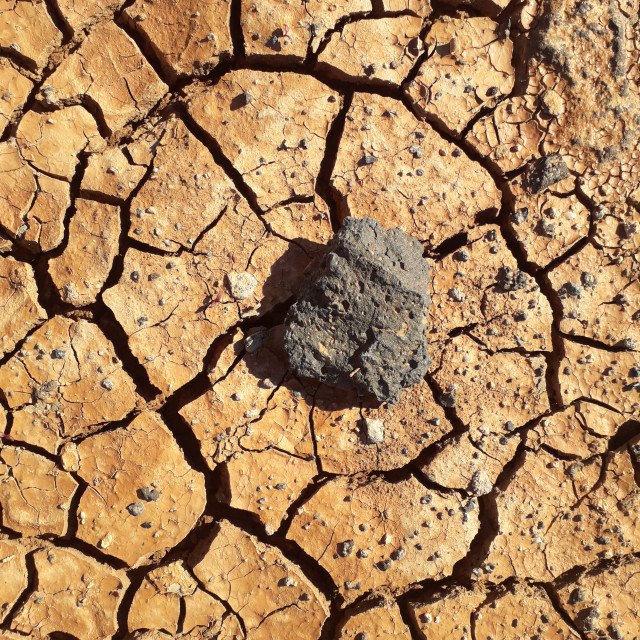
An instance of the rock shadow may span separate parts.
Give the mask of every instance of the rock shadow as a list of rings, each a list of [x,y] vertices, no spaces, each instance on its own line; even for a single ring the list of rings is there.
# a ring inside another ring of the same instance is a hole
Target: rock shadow
[[[304,397],[307,404],[323,411],[337,411],[363,407],[379,407],[381,403],[371,394],[360,395],[356,392],[330,386],[312,378],[301,377],[292,370],[284,344],[285,320],[287,312],[298,296],[300,288],[326,253],[327,246],[302,238],[295,238],[289,247],[273,264],[263,287],[263,299],[258,309],[259,317],[247,331],[243,347],[244,359],[249,372],[259,380],[258,384],[267,388],[285,387],[297,397]],[[266,301],[279,299],[276,303],[267,306]],[[287,296],[282,296],[282,291],[291,293]]]

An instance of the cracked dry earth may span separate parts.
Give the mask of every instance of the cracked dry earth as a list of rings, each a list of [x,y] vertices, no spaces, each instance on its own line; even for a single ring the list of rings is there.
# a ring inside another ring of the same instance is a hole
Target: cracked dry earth
[[[318,639],[489,640],[527,638],[632,640],[640,637],[640,34],[638,0],[310,0],[0,0],[0,640]],[[293,374],[283,351],[283,321],[308,270],[346,216],[375,218],[386,228],[400,227],[422,244],[432,271],[429,346],[433,362],[421,383],[404,391],[397,405],[379,404]]]

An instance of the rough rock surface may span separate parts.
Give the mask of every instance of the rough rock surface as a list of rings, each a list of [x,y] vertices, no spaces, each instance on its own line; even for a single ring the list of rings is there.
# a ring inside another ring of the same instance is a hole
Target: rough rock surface
[[[154,552],[172,547],[182,540],[192,528],[203,511],[205,503],[204,480],[201,474],[191,469],[184,459],[182,452],[169,431],[157,414],[143,413],[128,426],[87,438],[77,446],[78,474],[87,484],[77,508],[78,527],[77,536],[105,553],[119,558],[132,565]],[[141,498],[146,487],[155,489],[159,497]],[[138,457],[139,451],[144,451],[146,464],[140,464]]]
[[[323,623],[329,612],[327,600],[305,576],[299,568],[285,558],[277,548],[263,543],[224,520],[214,528],[214,538],[192,555],[193,572],[205,589],[229,605],[232,611],[240,612],[249,637],[256,640],[268,640],[277,636],[300,640],[318,636]]]
[[[0,369],[0,387],[13,414],[12,437],[56,454],[60,445],[67,440],[96,431],[104,424],[124,418],[135,407],[136,397],[133,382],[116,356],[113,347],[97,326],[85,320],[73,321],[57,315],[26,338],[21,348]]]
[[[381,402],[397,402],[403,389],[419,382],[430,365],[426,342],[429,275],[429,264],[423,259],[421,245],[399,230],[386,231],[376,220],[348,218],[328,246],[326,254],[303,285],[297,301],[290,309],[286,318],[285,345],[292,368],[301,376],[313,378],[344,389],[352,389],[364,394],[371,393]]]
[[[430,578],[442,578],[451,574],[453,564],[466,554],[479,525],[477,508],[469,507],[459,494],[428,490],[413,477],[395,484],[379,479],[361,483],[347,479],[333,480],[323,485],[300,509],[292,521],[288,537],[295,541],[330,574],[345,600],[349,602],[372,590],[383,588],[395,593],[414,583]]]

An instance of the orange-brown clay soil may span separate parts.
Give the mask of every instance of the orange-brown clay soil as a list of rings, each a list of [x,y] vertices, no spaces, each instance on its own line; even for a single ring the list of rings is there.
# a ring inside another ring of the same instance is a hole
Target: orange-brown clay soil
[[[439,0],[152,0],[0,0],[0,640],[520,640],[638,640],[640,636],[640,23],[639,0]],[[433,361],[426,377],[391,406],[296,375],[283,348],[284,319],[310,269],[346,216],[374,218],[388,229],[399,227],[422,244],[431,269],[429,349]]]

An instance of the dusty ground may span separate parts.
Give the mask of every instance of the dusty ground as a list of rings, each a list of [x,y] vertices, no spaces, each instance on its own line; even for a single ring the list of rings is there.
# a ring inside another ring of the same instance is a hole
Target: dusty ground
[[[639,638],[640,618],[640,32],[638,0],[438,0],[253,0],[0,0],[0,639],[366,639]],[[282,322],[309,265],[347,215],[373,217],[389,228],[400,226],[423,244],[432,266],[431,371],[394,406],[376,405],[291,374],[282,351]]]

